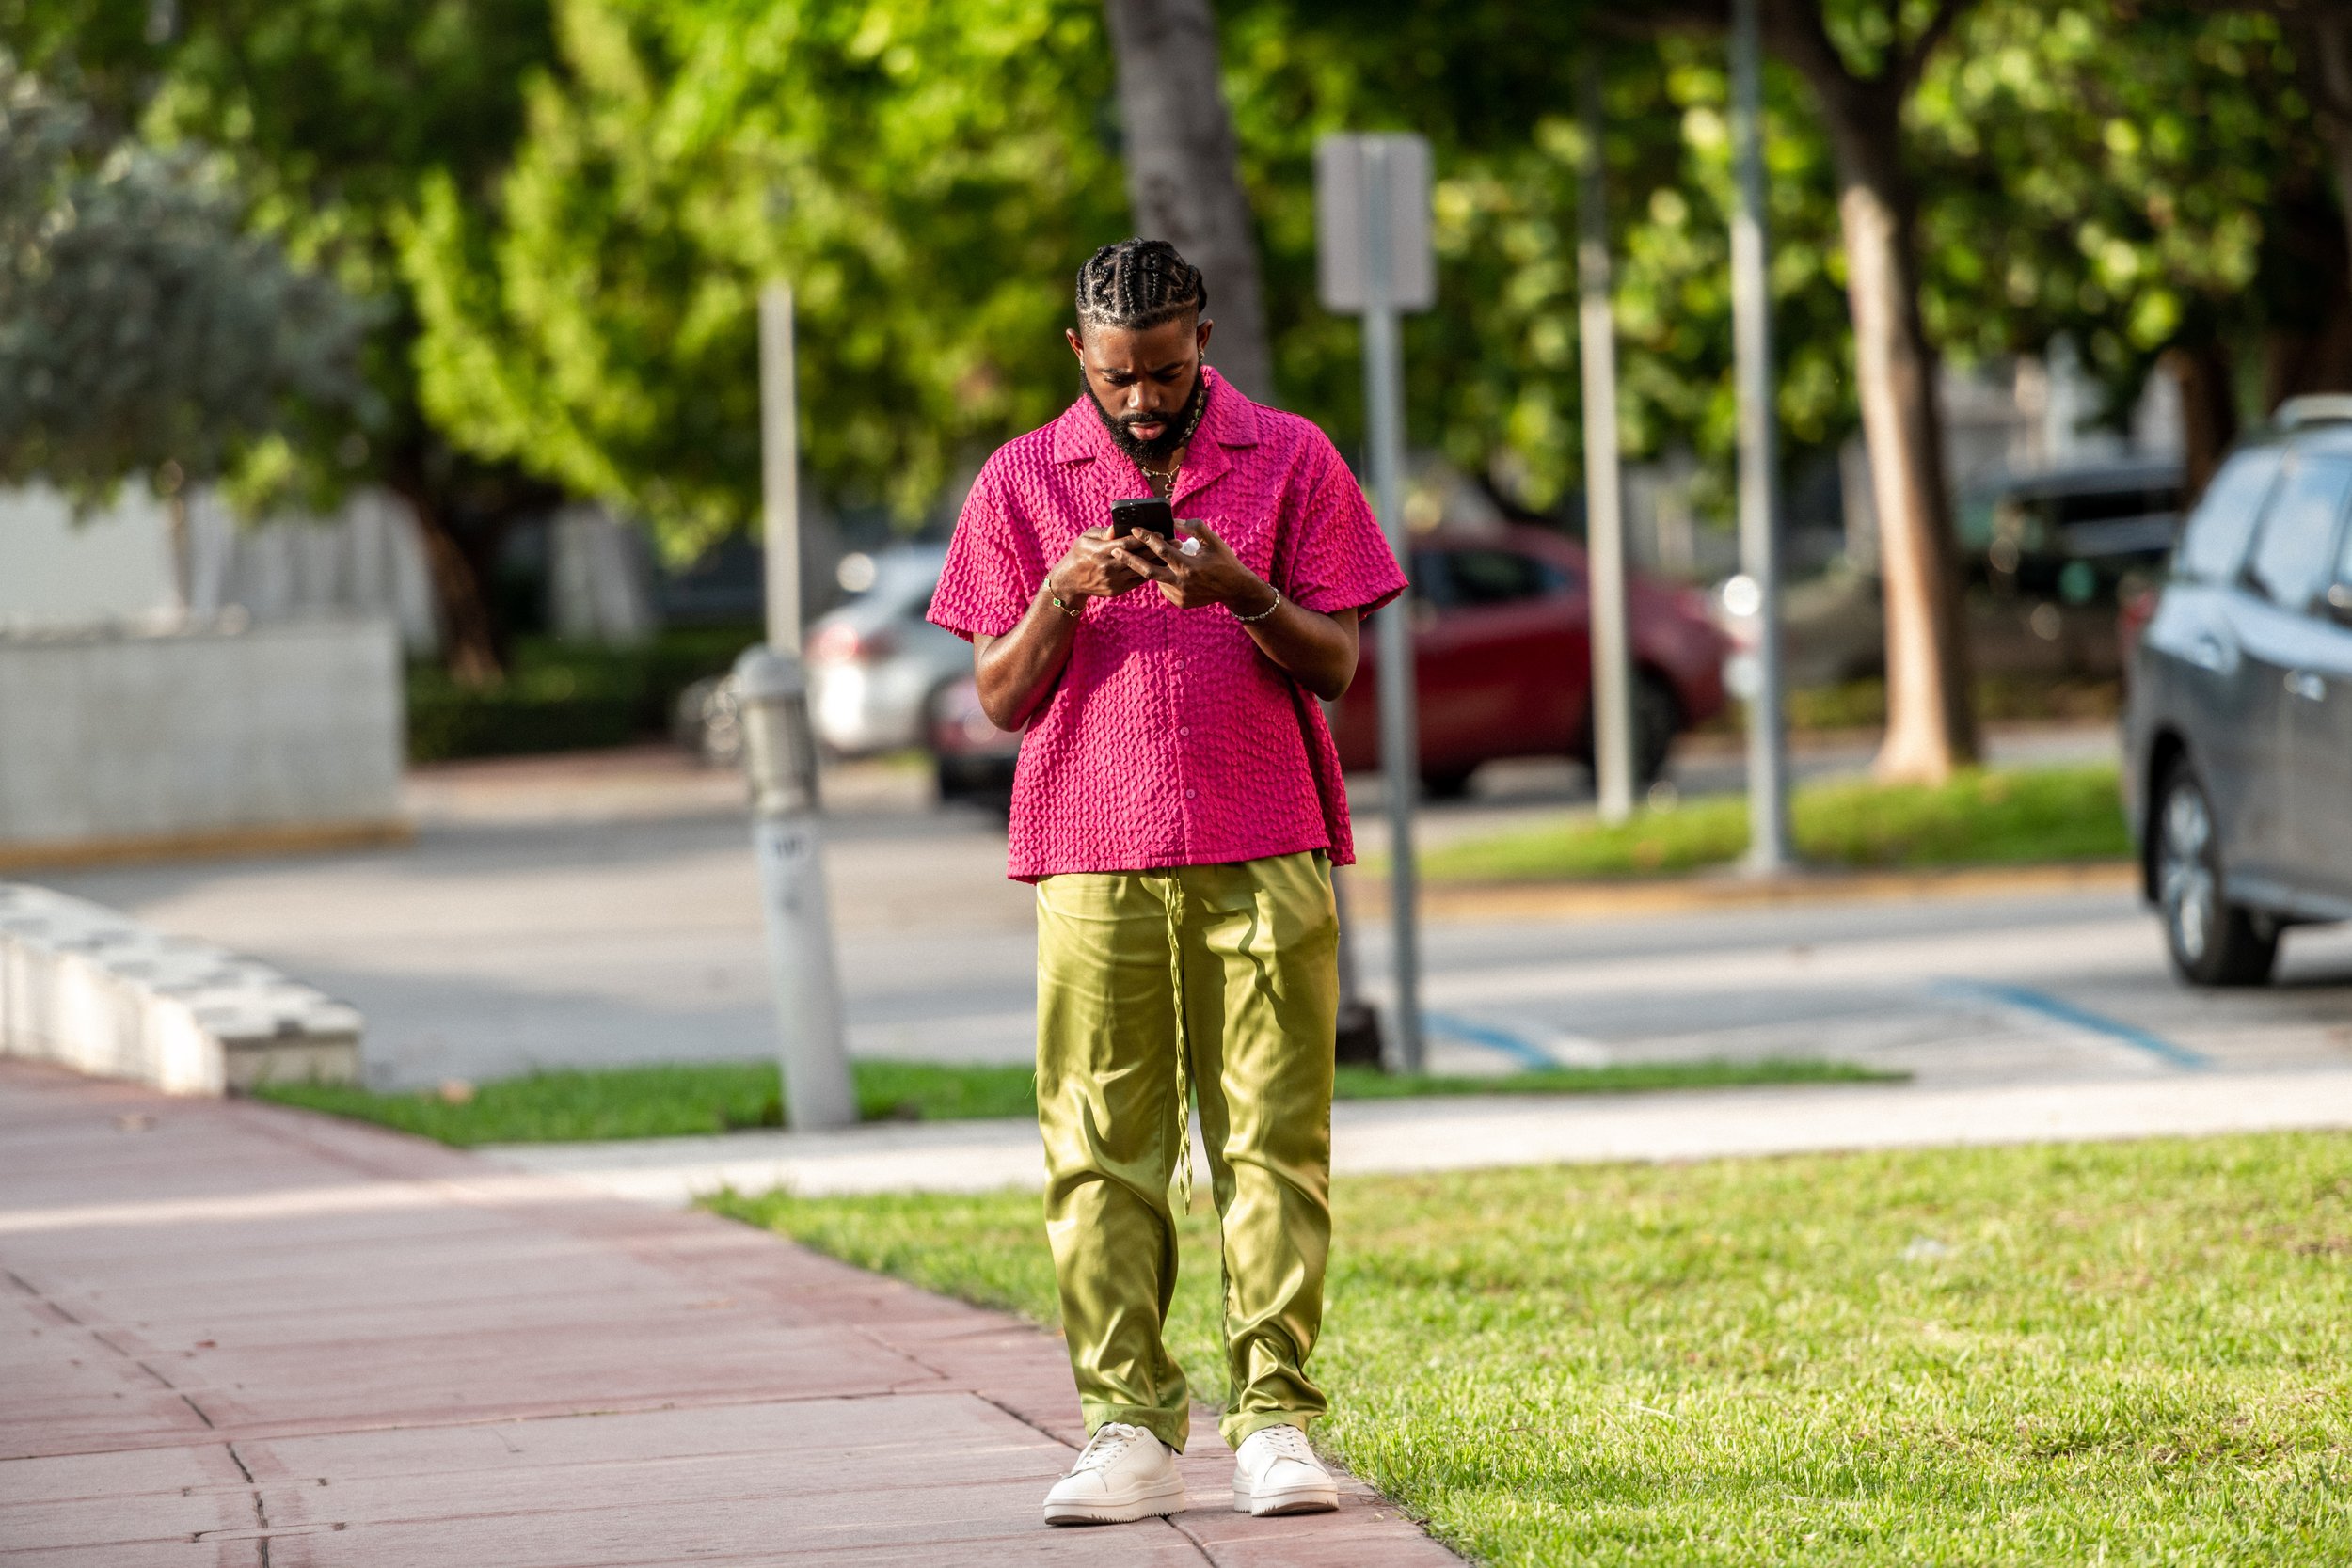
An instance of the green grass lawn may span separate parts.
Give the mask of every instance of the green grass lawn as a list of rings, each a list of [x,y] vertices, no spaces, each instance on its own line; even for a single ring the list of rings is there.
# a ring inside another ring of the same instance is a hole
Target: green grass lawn
[[[2113,859],[2131,852],[2112,767],[1969,771],[1940,786],[1883,786],[1861,780],[1802,785],[1791,796],[1792,829],[1800,856],[1815,863],[1853,868],[1919,867]],[[1583,817],[1430,849],[1420,860],[1430,879],[1493,880],[1618,877],[1692,870],[1737,860],[1748,847],[1745,798],[1709,798],[1645,813],[1616,827]]]
[[[1317,1439],[1476,1560],[1494,1564],[2323,1563],[2352,1561],[2352,1136],[2295,1134],[1341,1180],[1326,1335],[1312,1366],[1334,1401]],[[1036,1195],[718,1199],[712,1206],[859,1264],[1052,1323],[1056,1300]],[[1215,1231],[1200,1211],[1183,1221],[1184,1275],[1170,1320],[1171,1348],[1216,1399]]]
[[[352,1085],[267,1085],[254,1091],[260,1098],[374,1122],[459,1146],[509,1142],[562,1142],[707,1134],[782,1124],[780,1070],[773,1062],[730,1062],[553,1071],[470,1085],[470,1096],[453,1098],[436,1090],[385,1093]],[[981,1067],[862,1061],[852,1064],[861,1115],[866,1120],[964,1118],[1028,1115],[1034,1112],[1032,1071],[1026,1067]]]
[[[2015,721],[2108,722],[2118,717],[2122,698],[2121,680],[2113,677],[2058,676],[2039,673],[1977,677],[1973,704],[1979,723]],[[1784,697],[1787,722],[1793,733],[1883,729],[1886,720],[1886,692],[1883,678],[1870,677],[1829,685],[1788,689]],[[1700,727],[1706,732],[1741,734],[1745,710],[1734,703]]]
[[[466,1086],[453,1097],[437,1090],[383,1093],[351,1085],[270,1085],[255,1090],[260,1098],[383,1124],[457,1146],[698,1135],[783,1124],[780,1074],[775,1064],[754,1062],[675,1065],[548,1072]],[[1898,1077],[1834,1061],[1772,1059],[1754,1061],[1708,1061],[1530,1071],[1503,1078],[1386,1075],[1369,1069],[1343,1068],[1336,1078],[1339,1098],[1366,1099],[1482,1093],[1609,1093],[1771,1084],[1882,1081]],[[864,1119],[955,1119],[1035,1115],[1033,1074],[1027,1067],[860,1061],[852,1064]]]

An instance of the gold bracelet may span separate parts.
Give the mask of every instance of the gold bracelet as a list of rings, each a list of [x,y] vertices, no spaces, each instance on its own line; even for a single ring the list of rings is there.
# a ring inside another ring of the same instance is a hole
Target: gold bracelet
[[[1049,594],[1049,601],[1053,607],[1070,618],[1074,619],[1080,618],[1083,613],[1083,600],[1077,608],[1073,608],[1065,603],[1061,597]]]

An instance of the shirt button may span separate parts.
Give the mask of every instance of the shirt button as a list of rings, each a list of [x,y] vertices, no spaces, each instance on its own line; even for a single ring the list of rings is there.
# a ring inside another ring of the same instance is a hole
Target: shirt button
[[[1189,735],[1189,726],[1180,726],[1179,733],[1181,736]]]
[[[1187,800],[1195,799],[1197,795],[1197,791],[1189,788],[1185,792],[1185,796]]]

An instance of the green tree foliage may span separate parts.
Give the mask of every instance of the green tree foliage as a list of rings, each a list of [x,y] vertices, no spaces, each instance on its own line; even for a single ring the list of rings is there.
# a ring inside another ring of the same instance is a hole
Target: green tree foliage
[[[2214,12],[2115,0],[2010,1],[1982,8],[1922,82],[1914,113],[1931,193],[1922,219],[1931,330],[1950,348],[1978,357],[2040,350],[2060,332],[2073,336],[2119,413],[2134,401],[2157,357],[2185,341],[2247,341],[2300,315],[2304,331],[2314,325],[2280,246],[2295,198],[2325,183],[2312,107],[2296,85],[2294,54],[2276,19],[2255,11]]]
[[[494,208],[432,198],[408,239],[407,274],[428,327],[421,360],[434,417],[474,447],[660,519],[675,548],[690,548],[753,515],[757,491],[753,301],[763,277],[790,277],[800,299],[804,451],[829,487],[916,513],[961,461],[1050,416],[1071,394],[1058,332],[1073,260],[1124,230],[1109,55],[1098,8],[1083,0],[694,3],[566,0],[558,68],[534,81],[523,150]],[[1563,114],[1581,22],[1573,7],[1530,18],[1499,4],[1445,10],[1392,3],[1343,18],[1282,0],[1223,6],[1227,71],[1263,249],[1280,398],[1354,441],[1359,423],[1356,325],[1315,304],[1311,149],[1326,130],[1400,123],[1431,130],[1438,145],[1442,306],[1410,328],[1414,432],[1526,505],[1553,506],[1580,481],[1573,255],[1575,130]],[[1723,266],[1729,171],[1723,69],[1697,41],[1624,48],[1611,88],[1629,431],[1637,452],[1686,440],[1726,465],[1730,442],[1729,313]],[[1776,78],[1772,150],[1785,234],[1776,277],[1794,355],[1784,406],[1799,442],[1835,442],[1851,423],[1826,158],[1788,82]]]
[[[513,524],[551,505],[555,492],[512,467],[482,464],[430,422],[418,404],[415,361],[419,317],[399,269],[397,236],[413,224],[427,182],[477,204],[494,192],[522,126],[522,83],[554,53],[546,0],[0,0],[0,41],[34,70],[73,69],[102,121],[164,149],[199,144],[215,151],[249,202],[248,226],[279,241],[297,264],[322,271],[377,306],[364,362],[387,413],[361,473],[386,482],[412,504],[422,527],[450,664],[463,678],[483,679],[498,671],[502,638],[485,583]]]
[[[1706,460],[1717,490],[1724,490],[1732,441],[1727,230],[1730,179],[1726,79],[1719,47],[1700,39],[1625,40],[1593,8],[1393,7],[1376,19],[1278,0],[1227,7],[1227,69],[1264,236],[1283,391],[1351,440],[1360,421],[1355,325],[1313,308],[1312,142],[1328,130],[1394,126],[1430,133],[1438,150],[1437,233],[1442,277],[1438,309],[1407,325],[1411,432],[1518,503],[1546,511],[1582,483],[1575,245],[1579,135],[1571,107],[1579,50],[1607,49],[1605,155],[1610,168],[1623,440],[1634,457],[1687,443]],[[1825,150],[1792,81],[1772,72],[1767,143],[1774,182],[1775,307],[1788,359],[1781,406],[1797,448],[1836,442],[1852,424],[1841,280],[1834,276],[1836,216]]]
[[[378,453],[477,556],[502,504],[481,477],[525,472],[656,518],[679,552],[749,520],[757,506],[754,297],[763,278],[789,277],[800,293],[804,451],[827,489],[913,514],[987,446],[1052,415],[1073,385],[1057,335],[1075,259],[1126,230],[1110,50],[1089,0],[188,0],[162,8],[89,0],[0,0],[0,40],[82,60],[100,107],[161,143],[190,137],[227,149],[261,227],[358,290],[390,300],[370,360],[401,435]],[[1288,0],[1229,0],[1219,7],[1227,80],[1262,244],[1279,397],[1353,444],[1359,427],[1357,327],[1315,305],[1311,151],[1327,130],[1410,126],[1438,144],[1440,308],[1408,325],[1412,434],[1531,507],[1551,507],[1581,483],[1574,263],[1576,130],[1568,112],[1576,55],[1605,32],[1624,430],[1636,456],[1687,442],[1726,477],[1732,423],[1726,255],[1729,153],[1721,34],[1640,35],[1673,9],[1372,0],[1342,10]],[[2318,153],[2274,24],[2258,14],[2160,0],[1977,0],[1930,61],[1902,124],[1919,187],[1923,300],[1931,338],[1962,358],[2035,351],[2065,330],[2123,397],[2153,360],[2206,327],[2226,338],[2298,320],[2281,205]],[[1765,77],[1781,408],[1791,461],[1842,439],[1856,420],[1836,172],[1812,87],[1777,64]],[[1836,51],[1859,71],[1925,26],[1926,0],[1829,0],[1820,9]]]
[[[524,145],[494,207],[472,214],[446,182],[431,183],[403,255],[426,329],[419,358],[427,408],[479,453],[519,462],[579,491],[617,499],[658,524],[671,548],[686,553],[755,515],[758,483],[755,300],[764,279],[787,277],[797,290],[804,451],[833,487],[917,512],[963,459],[1057,411],[1075,379],[1059,337],[1075,260],[1120,229],[1118,166],[1105,131],[1112,75],[1095,7],[1082,0],[565,0],[559,6],[561,68],[533,78]]]
[[[1728,264],[1728,216],[1733,196],[1727,79],[1719,53],[1690,38],[1667,38],[1654,49],[1627,51],[1604,86],[1623,442],[1629,456],[1645,457],[1685,443],[1702,458],[1711,498],[1726,502],[1735,433]],[[1462,393],[1434,409],[1451,456],[1493,474],[1528,504],[1543,509],[1582,483],[1574,242],[1581,135],[1572,117],[1551,109],[1537,116],[1523,145],[1467,159],[1437,192],[1439,243],[1461,309],[1431,335]],[[1783,358],[1778,409],[1795,457],[1840,440],[1855,420],[1833,184],[1825,149],[1793,83],[1772,71],[1765,149],[1772,175],[1772,297]]]
[[[167,486],[230,478],[249,503],[272,501],[307,470],[297,452],[336,453],[347,467],[366,451],[361,423],[376,410],[359,361],[366,317],[327,279],[294,269],[276,243],[247,232],[241,200],[191,149],[167,155],[135,143],[110,143],[87,107],[0,57],[0,478],[48,480],[86,501],[103,497],[125,478],[170,467]]]

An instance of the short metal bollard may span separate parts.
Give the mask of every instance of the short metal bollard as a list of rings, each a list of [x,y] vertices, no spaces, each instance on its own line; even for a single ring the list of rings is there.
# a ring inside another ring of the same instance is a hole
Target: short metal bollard
[[[857,1102],[846,1052],[818,817],[817,752],[808,713],[806,674],[798,657],[765,645],[747,650],[736,662],[733,677],[742,729],[744,767],[751,785],[755,851],[760,873],[771,972],[776,988],[783,1085],[788,1125],[796,1130],[852,1125],[857,1119]]]

